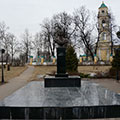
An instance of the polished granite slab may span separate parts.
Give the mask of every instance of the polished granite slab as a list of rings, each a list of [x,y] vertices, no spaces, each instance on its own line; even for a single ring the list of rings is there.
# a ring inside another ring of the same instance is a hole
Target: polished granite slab
[[[116,105],[120,105],[120,95],[101,86],[95,83],[94,83],[87,81],[81,81],[81,87],[60,87],[48,88],[44,88],[44,82],[34,81],[36,82],[31,82],[11,95],[7,97],[2,101],[0,102],[0,106],[11,106],[30,107],[46,107],[50,106],[55,107],[60,107],[81,106],[91,106]]]
[[[4,114],[0,114],[0,118],[10,118],[11,113],[14,119],[16,119],[20,117],[22,119],[26,118],[37,119],[58,119],[61,117],[65,119],[78,119],[83,118],[81,119],[96,118],[113,118],[120,117],[120,95],[101,86],[95,83],[94,83],[87,81],[81,81],[81,87],[56,87],[52,88],[52,87],[48,88],[44,88],[44,82],[34,81],[28,84],[11,95],[7,97],[2,101],[0,101],[0,113],[6,113],[6,115]]]

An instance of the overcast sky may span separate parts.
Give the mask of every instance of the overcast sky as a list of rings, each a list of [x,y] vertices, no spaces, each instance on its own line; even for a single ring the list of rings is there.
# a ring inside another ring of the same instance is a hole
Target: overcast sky
[[[97,13],[100,6],[103,0],[0,0],[0,22],[3,21],[10,27],[10,29],[9,31],[13,33],[17,36],[20,36],[21,32],[22,34],[26,28],[28,28],[30,32],[34,34],[40,30],[40,26],[39,25],[46,17],[51,18],[54,14],[65,11],[71,14],[73,13],[74,9],[76,9],[80,7],[81,5],[85,5],[90,11],[94,11]],[[109,7],[108,8],[110,7],[116,19],[116,23],[120,26],[120,0],[104,0],[105,4]]]

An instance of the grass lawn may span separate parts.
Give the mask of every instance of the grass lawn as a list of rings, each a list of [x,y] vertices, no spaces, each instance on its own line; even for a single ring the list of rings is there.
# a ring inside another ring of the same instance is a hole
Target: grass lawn
[[[91,73],[102,72],[108,72],[112,66],[79,66],[78,68],[78,72],[87,74]]]
[[[45,74],[57,71],[57,67],[55,66],[35,66],[35,67],[32,77],[30,81],[33,80],[38,80],[37,75],[47,75]],[[108,71],[111,67],[112,66],[79,66],[78,68],[78,72],[83,73],[84,73],[88,74],[92,72],[92,73],[95,72],[104,72]]]
[[[27,66],[22,66],[24,67],[10,67],[10,71],[7,71],[7,68],[4,68],[4,78],[5,82],[6,82],[11,79],[18,76],[24,71],[27,69]],[[0,83],[1,81],[1,68],[0,70]]]
[[[57,68],[56,66],[35,66],[35,67],[31,80],[37,80],[37,75],[46,75],[48,73],[54,72],[58,69]]]

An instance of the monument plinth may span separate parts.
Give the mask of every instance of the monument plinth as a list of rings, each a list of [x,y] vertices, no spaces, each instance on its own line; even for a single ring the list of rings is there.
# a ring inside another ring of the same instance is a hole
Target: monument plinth
[[[57,72],[55,76],[46,76],[45,79],[45,85],[43,86],[48,87],[80,87],[81,85],[81,81],[80,76],[69,76],[66,72],[66,48],[62,47],[58,47],[57,50]]]
[[[81,81],[81,87],[74,87],[70,88],[68,87],[60,88],[62,87],[57,87],[53,88],[53,87],[49,88],[45,88],[44,85],[44,81],[33,81],[29,83],[28,84],[11,95],[5,98],[4,100],[0,101],[0,119],[8,119],[12,120],[19,119],[31,120],[35,119],[44,120],[60,120],[60,118],[63,120],[75,120],[86,119],[111,118],[115,118],[120,117],[120,95],[101,86],[95,83],[91,82],[83,80],[85,81]]]
[[[60,48],[57,48],[57,72],[55,76],[56,77],[68,77],[68,74],[66,72],[66,59],[65,61],[66,57],[65,59],[66,53],[66,48],[62,47],[58,47]]]

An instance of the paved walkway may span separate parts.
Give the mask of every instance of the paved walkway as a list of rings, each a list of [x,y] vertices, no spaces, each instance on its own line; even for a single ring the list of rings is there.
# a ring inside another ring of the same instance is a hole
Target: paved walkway
[[[13,92],[27,84],[28,81],[32,75],[32,74],[34,70],[34,66],[28,66],[28,69],[24,71],[21,75],[10,80],[9,81],[9,82],[5,84],[0,86],[0,100],[1,100],[13,93]]]

